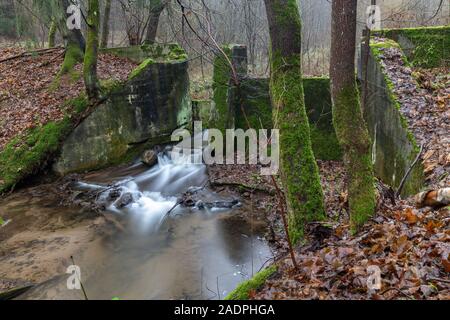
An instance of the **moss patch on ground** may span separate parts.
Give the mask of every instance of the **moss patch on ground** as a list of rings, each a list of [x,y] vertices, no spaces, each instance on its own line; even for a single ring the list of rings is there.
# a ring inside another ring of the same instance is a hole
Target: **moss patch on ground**
[[[65,116],[63,120],[50,122],[42,126],[31,129],[24,133],[16,137],[8,143],[0,154],[0,193],[4,192],[13,188],[27,177],[41,170],[52,158],[59,149],[60,145],[65,137],[71,132],[74,122],[78,115],[84,112],[88,105],[87,99],[80,97],[66,103],[64,107],[73,110]]]
[[[262,287],[267,280],[274,274],[276,273],[278,269],[276,265],[274,265],[258,273],[251,279],[242,283],[225,298],[225,300],[248,300],[250,296],[251,291],[257,290]]]

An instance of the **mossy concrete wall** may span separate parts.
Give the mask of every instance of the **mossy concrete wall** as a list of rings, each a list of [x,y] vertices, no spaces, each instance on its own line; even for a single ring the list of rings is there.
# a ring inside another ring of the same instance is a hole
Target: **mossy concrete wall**
[[[231,80],[231,73],[220,56],[216,60],[214,73],[215,89],[214,101],[209,105],[205,101],[198,104],[199,119],[204,122],[204,127],[223,129],[226,122],[228,128],[235,128],[248,129],[248,122],[253,129],[273,129],[272,114],[272,104],[270,94],[268,78],[254,78],[247,75],[247,52],[245,46],[233,45],[226,47],[230,58],[237,67],[240,83],[239,91]],[[323,160],[342,160],[342,152],[336,137],[332,120],[332,109],[330,87],[330,80],[326,77],[303,78],[305,97],[305,103],[311,125],[311,137],[316,158]],[[230,115],[232,115],[232,120],[230,125]]]
[[[215,128],[223,131],[227,129],[233,129],[235,126],[235,105],[240,99],[237,90],[235,77],[239,81],[246,77],[248,65],[247,62],[247,50],[245,46],[241,45],[231,44],[222,47],[222,52],[218,52],[214,60],[213,81],[213,96],[211,113],[209,119],[209,124],[210,128]],[[230,64],[232,62],[233,69]]]
[[[109,48],[100,49],[100,53],[109,53],[118,56],[127,58],[137,63],[141,63],[146,59],[151,57],[154,61],[161,62],[171,61],[178,60],[186,60],[187,58],[186,52],[176,43],[172,43],[168,44],[146,44],[139,46]]]
[[[388,79],[380,63],[378,56],[379,52],[376,48],[372,48],[368,61],[367,70],[367,85],[362,78],[362,84],[363,96],[367,96],[368,103],[363,107],[364,115],[373,143],[373,155],[374,167],[376,174],[382,181],[395,188],[398,188],[403,178],[420,151],[417,143],[412,133],[408,128],[407,122],[401,113],[399,104],[396,100]],[[423,165],[420,163],[415,166],[406,183],[403,190],[403,196],[411,195],[419,192],[424,184]]]
[[[387,29],[374,32],[374,36],[389,38],[397,42],[401,47],[410,62],[415,66],[427,68],[430,68],[450,65],[450,26],[440,26],[438,27],[415,28],[395,29]]]
[[[211,120],[212,122],[211,115],[215,113],[214,112],[213,108],[213,104],[211,100],[192,100],[192,106],[193,120],[196,121],[201,121],[203,126],[203,128],[213,128],[210,124]]]
[[[186,60],[174,60],[163,62],[156,62],[147,58],[127,82],[113,89],[106,102],[95,109],[70,135],[63,143],[61,155],[54,166],[54,170],[60,174],[93,170],[130,159],[138,153],[141,149],[158,143],[169,142],[172,132],[178,128],[191,125],[192,119],[192,113],[189,95],[189,87],[188,64]]]

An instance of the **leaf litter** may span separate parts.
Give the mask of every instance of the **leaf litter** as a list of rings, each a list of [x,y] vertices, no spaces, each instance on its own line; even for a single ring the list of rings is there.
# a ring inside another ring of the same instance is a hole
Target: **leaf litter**
[[[0,63],[0,150],[16,136],[32,128],[43,125],[51,121],[62,120],[65,114],[64,103],[69,100],[78,97],[84,90],[84,84],[82,74],[82,64],[76,65],[72,75],[63,76],[58,86],[53,85],[64,58],[64,49],[58,49],[24,56]],[[123,81],[127,79],[130,72],[136,67],[136,63],[128,59],[119,57],[109,54],[99,54],[98,63],[98,75],[100,80],[112,80]],[[9,48],[0,48],[0,60],[19,55],[25,52],[23,48],[11,47]]]

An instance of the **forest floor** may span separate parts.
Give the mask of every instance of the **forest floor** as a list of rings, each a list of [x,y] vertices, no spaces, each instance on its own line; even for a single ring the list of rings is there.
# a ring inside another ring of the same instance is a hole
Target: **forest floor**
[[[64,59],[64,49],[60,48],[49,49],[31,54],[23,49],[16,47],[12,48],[0,48],[0,151],[13,138],[29,129],[54,121],[61,120],[65,115],[64,105],[68,100],[78,97],[84,90],[84,84],[82,76],[82,64],[77,64],[73,73],[62,77],[56,86],[55,80]],[[98,71],[99,79],[105,82],[124,81],[137,64],[128,59],[106,54],[99,54],[98,63]]]
[[[345,171],[341,162],[319,162],[328,216],[327,222],[308,224],[306,242],[295,248],[298,267],[296,271],[287,253],[288,247],[279,209],[276,192],[269,179],[260,175],[259,166],[213,166],[209,168],[210,180],[215,191],[232,190],[252,203],[255,208],[266,210],[269,223],[267,238],[276,249],[275,262],[279,269],[259,291],[250,293],[252,299],[450,299],[450,215],[448,209],[415,208],[414,199],[399,200],[394,205],[384,194],[381,182],[377,214],[357,235],[350,234],[345,185]],[[23,285],[32,282],[37,283],[45,280],[51,275],[63,273],[68,262],[60,258],[72,256],[118,226],[100,214],[85,214],[83,210],[49,210],[47,215],[33,214],[32,202],[50,201],[45,205],[58,207],[63,196],[57,184],[49,184],[17,191],[8,198],[11,206],[22,208],[17,212],[7,212],[8,216],[16,213],[14,229],[11,225],[0,232],[0,291]],[[53,90],[52,85],[63,59],[63,49],[57,49],[36,55],[25,56],[0,63],[0,150],[15,136],[30,128],[60,119],[65,115],[60,105],[68,99],[77,97],[83,90],[80,64],[76,68],[80,76],[63,78],[58,87]],[[403,65],[396,51],[387,51],[385,62],[389,75],[398,80],[394,82],[397,95],[406,99],[402,101],[403,111],[415,133],[424,147],[422,158],[429,187],[448,187],[450,182],[449,167],[450,163],[449,118],[450,78],[448,69],[415,70]],[[99,61],[99,74],[101,79],[125,80],[135,64],[125,59],[100,54]],[[369,266],[377,266],[381,269],[382,289],[375,291],[368,290]],[[3,48],[0,52],[1,59],[22,54],[17,49]],[[414,76],[420,87],[410,81]]]
[[[450,186],[450,100],[450,68],[444,67],[431,69],[415,68],[405,64],[402,51],[398,48],[394,47],[382,50],[381,63],[383,68],[393,84],[393,90],[401,106],[401,112],[407,120],[408,124],[419,144],[423,146],[423,162],[428,188],[442,188]]]
[[[450,211],[448,207],[437,210],[430,208],[417,209],[414,198],[399,200],[394,204],[380,192],[377,213],[357,235],[350,235],[343,183],[344,169],[338,163],[320,164],[322,181],[330,220],[325,224],[329,230],[315,228],[313,224],[308,233],[305,245],[298,246],[295,250],[298,269],[294,269],[292,261],[287,254],[276,262],[279,270],[265,284],[261,290],[251,293],[251,299],[450,299]],[[404,64],[401,52],[394,47],[383,51],[382,64],[394,85],[393,89],[401,104],[401,110],[416,138],[423,147],[421,160],[424,164],[427,188],[431,189],[450,187],[450,68],[414,69]],[[368,282],[374,274],[372,266],[377,266],[381,272],[381,289],[369,290]],[[332,185],[339,181],[337,188]],[[336,213],[340,216],[336,221]]]
[[[278,271],[265,284],[263,288],[250,294],[251,299],[450,299],[450,288],[448,275],[450,271],[449,251],[450,235],[449,223],[450,219],[448,207],[436,211],[430,208],[418,209],[412,205],[413,199],[398,201],[395,205],[379,191],[378,212],[365,227],[356,235],[350,234],[349,218],[347,212],[348,205],[344,182],[345,171],[341,162],[319,162],[322,184],[324,188],[328,219],[324,222],[308,224],[306,242],[294,248],[299,269],[294,269],[290,256],[276,196],[268,178],[259,176],[259,166],[218,166],[210,168],[210,177],[212,184],[219,188],[233,188],[240,191],[243,197],[256,199],[256,205],[266,210],[270,226],[267,238],[277,249],[278,254],[274,262],[278,267]],[[368,291],[367,281],[369,276],[368,270],[369,266],[379,266],[382,279],[380,291]],[[259,197],[262,191],[266,190],[266,197]]]

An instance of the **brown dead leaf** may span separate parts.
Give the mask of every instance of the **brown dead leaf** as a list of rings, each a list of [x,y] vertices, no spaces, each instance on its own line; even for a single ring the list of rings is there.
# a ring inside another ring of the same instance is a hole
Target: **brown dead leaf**
[[[445,272],[450,273],[450,255],[446,258],[448,259],[442,259],[442,263],[444,267]]]
[[[409,208],[405,211],[404,215],[406,220],[410,225],[415,224],[419,221],[419,219],[418,217],[411,208]]]

